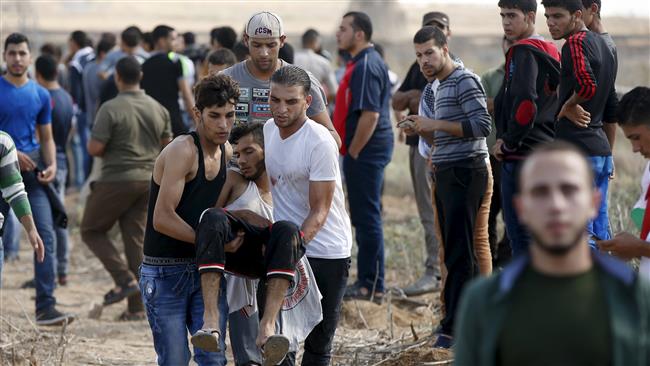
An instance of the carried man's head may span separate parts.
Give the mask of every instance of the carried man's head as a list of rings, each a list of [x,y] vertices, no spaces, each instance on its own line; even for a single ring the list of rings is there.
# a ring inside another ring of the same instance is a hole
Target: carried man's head
[[[243,41],[248,47],[251,61],[257,69],[263,72],[268,72],[275,69],[277,63],[279,51],[283,46],[286,39],[283,28],[283,23],[280,17],[273,13],[264,11],[254,14],[246,24]]]
[[[223,74],[209,75],[198,82],[194,87],[194,92],[195,106],[193,109],[194,117],[198,132],[208,141],[216,145],[224,144],[227,141],[235,120],[235,106],[240,95],[239,85],[235,80],[228,76]]]
[[[622,97],[619,103],[617,116],[618,122],[627,138],[630,140],[634,152],[638,152],[647,159],[650,159],[650,88],[646,87],[636,87]]]
[[[309,94],[311,86],[311,81],[309,76],[306,71],[296,66],[289,65],[281,68],[274,73],[271,78],[270,98],[269,99],[271,111],[276,125],[280,128],[288,128],[306,120],[306,113],[313,97]]]
[[[583,153],[574,146],[565,142],[553,142],[537,148],[525,161],[520,172],[520,189],[515,199],[515,205],[521,222],[527,226],[533,238],[532,245],[551,256],[564,256],[579,245],[587,245],[586,230],[587,222],[596,216],[601,194],[593,187],[593,172],[591,166]]]
[[[233,154],[237,157],[237,161],[241,174],[248,180],[255,180],[261,176],[265,171],[263,123],[241,123],[232,129],[230,136],[230,141],[233,146]]]
[[[426,78],[430,81],[434,79],[444,68],[449,59],[449,52],[447,43],[447,39],[443,31],[439,27],[433,26],[425,26],[416,33],[413,39],[414,47],[417,61],[421,71]]]

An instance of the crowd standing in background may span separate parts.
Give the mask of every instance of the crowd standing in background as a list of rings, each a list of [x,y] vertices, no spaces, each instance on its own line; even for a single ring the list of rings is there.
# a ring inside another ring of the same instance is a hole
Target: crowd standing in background
[[[618,123],[636,151],[650,159],[650,88],[638,86],[619,101],[615,87],[618,65],[617,48],[601,20],[601,0],[516,0],[495,0],[494,16],[502,19],[502,62],[479,77],[453,53],[449,15],[436,11],[423,14],[421,27],[412,37],[414,61],[401,82],[384,61],[384,49],[373,41],[373,20],[360,10],[343,14],[336,32],[337,59],[323,48],[323,36],[315,29],[306,29],[295,51],[287,40],[281,15],[265,11],[252,14],[240,36],[229,25],[212,28],[208,45],[198,44],[196,32],[179,33],[170,25],[157,25],[149,33],[130,25],[119,34],[103,33],[96,39],[80,29],[68,35],[65,52],[55,44],[43,44],[37,59],[27,36],[14,32],[4,39],[0,100],[0,216],[0,281],[3,261],[17,261],[21,224],[34,251],[34,278],[22,286],[35,288],[35,324],[66,325],[77,317],[56,309],[55,287],[68,285],[70,245],[65,207],[66,191],[90,187],[81,219],[81,238],[115,282],[102,299],[103,306],[128,301],[120,321],[149,320],[158,364],[226,365],[225,338],[228,331],[236,365],[294,365],[300,344],[304,346],[302,365],[328,365],[343,300],[385,301],[388,293],[411,297],[439,291],[442,311],[432,347],[455,350],[457,365],[571,364],[576,365],[647,365],[650,361],[650,179],[650,162],[643,173],[638,237],[626,232],[613,235],[608,216],[608,189],[614,176],[613,151]],[[408,160],[393,163],[408,165],[426,253],[421,277],[399,290],[386,283],[382,203],[385,169],[393,159],[395,137],[408,145]],[[536,19],[542,8],[552,40],[564,42],[562,48],[540,36]],[[108,231],[119,223],[126,263]],[[642,258],[638,273],[617,259]],[[357,245],[355,277],[349,274],[353,240]],[[504,219],[504,233],[497,231],[499,215]]]

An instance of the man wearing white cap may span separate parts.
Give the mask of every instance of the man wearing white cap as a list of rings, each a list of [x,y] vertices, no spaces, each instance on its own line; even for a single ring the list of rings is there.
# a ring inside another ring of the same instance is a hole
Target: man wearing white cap
[[[239,82],[241,94],[236,109],[236,117],[237,123],[259,122],[263,123],[272,117],[269,105],[270,78],[275,71],[289,64],[278,56],[280,50],[284,45],[286,39],[281,18],[273,13],[264,11],[253,14],[245,26],[245,32],[243,40],[249,49],[250,59],[238,63],[222,72]],[[334,128],[326,108],[326,102],[327,98],[321,85],[313,75],[309,74],[312,86],[310,92],[313,101],[307,112],[307,116],[328,129],[339,146],[341,141]]]

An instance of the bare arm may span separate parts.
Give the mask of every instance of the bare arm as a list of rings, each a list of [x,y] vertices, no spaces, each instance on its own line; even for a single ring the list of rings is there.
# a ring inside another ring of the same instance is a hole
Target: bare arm
[[[98,140],[91,137],[89,141],[88,140],[87,149],[89,154],[94,157],[101,157],[103,156],[105,152],[106,144]]]
[[[309,242],[314,238],[325,223],[330,209],[335,189],[335,181],[310,181],[309,186],[309,200],[310,210],[308,215],[301,227],[301,229],[304,234],[304,239],[307,244]]]
[[[414,89],[406,91],[397,91],[392,97],[392,105],[393,109],[400,111],[408,109],[416,111],[418,106],[421,95],[421,91]],[[413,105],[415,108],[413,109]]]
[[[336,131],[330,118],[326,110],[314,116],[310,116],[311,119],[327,128],[330,132],[334,139],[338,147],[340,148],[342,143],[340,137]]]
[[[616,136],[617,124],[615,123],[604,123],[603,125],[603,129],[606,135],[611,149],[613,150],[615,142]]]
[[[377,112],[368,111],[364,110],[361,114],[358,122],[357,127],[349,147],[348,152],[352,158],[356,159],[359,155],[372,136],[377,125],[379,117],[379,113]]]
[[[42,154],[46,168],[38,179],[42,183],[48,183],[55,179],[57,166],[56,165],[56,149],[51,128],[51,124],[37,124],[37,130],[39,135]]]
[[[159,193],[155,205],[153,216],[153,225],[155,230],[163,234],[190,244],[195,243],[195,230],[181,218],[175,211],[180,201],[185,185],[185,178],[192,168],[196,155],[195,151],[187,144],[183,141],[168,146],[159,159],[163,158],[165,161],[156,163],[163,163],[162,169],[163,169],[160,185]],[[168,164],[167,158],[170,159]]]
[[[194,99],[188,84],[186,80],[182,78],[178,80],[178,87],[181,93],[183,101],[184,101],[185,109],[189,114],[195,104]]]

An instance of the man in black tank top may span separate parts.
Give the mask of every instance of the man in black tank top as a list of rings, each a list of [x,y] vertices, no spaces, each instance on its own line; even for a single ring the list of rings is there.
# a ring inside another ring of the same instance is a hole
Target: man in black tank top
[[[225,182],[227,163],[233,151],[227,142],[235,117],[235,105],[239,95],[239,87],[230,77],[223,75],[211,75],[200,81],[194,88],[196,104],[193,111],[197,130],[189,134],[178,137],[163,150],[155,163],[151,185],[144,249],[144,259],[141,267],[140,286],[154,340],[158,365],[189,365],[191,355],[187,340],[187,333],[193,334],[203,327],[203,301],[199,274],[195,261],[195,231],[201,214],[206,208],[214,207]],[[194,361],[200,365],[226,365],[223,341],[220,352],[211,352],[195,349]],[[222,315],[228,313],[223,292],[220,298]],[[221,326],[222,333],[226,327],[224,321]]]

